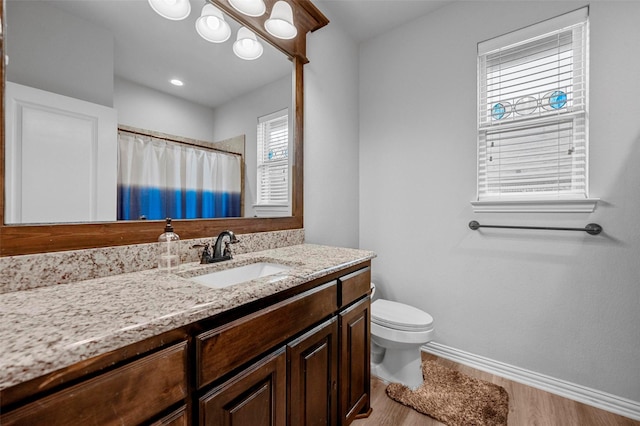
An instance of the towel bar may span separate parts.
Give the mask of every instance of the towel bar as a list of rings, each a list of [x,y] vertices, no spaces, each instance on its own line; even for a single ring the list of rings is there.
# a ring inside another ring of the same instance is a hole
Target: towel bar
[[[496,228],[519,229],[526,229],[549,230],[578,231],[582,231],[586,232],[591,235],[597,235],[601,233],[603,229],[600,225],[593,223],[588,224],[583,228],[552,227],[523,226],[494,225],[482,225],[475,221],[471,221],[469,224],[469,229],[476,230],[480,228]]]

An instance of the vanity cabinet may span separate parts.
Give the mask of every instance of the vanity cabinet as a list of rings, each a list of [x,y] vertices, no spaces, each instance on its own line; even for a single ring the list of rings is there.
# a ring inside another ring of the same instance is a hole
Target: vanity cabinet
[[[360,415],[369,415],[370,381],[369,352],[370,348],[369,311],[370,267],[365,267],[318,286],[278,303],[197,336],[196,345],[198,387],[206,389],[213,383],[215,387],[199,399],[199,421],[201,425],[306,425],[347,425]],[[231,378],[216,387],[215,383],[230,374]],[[273,348],[277,348],[271,355],[260,357]]]
[[[226,312],[168,332],[37,379],[37,384],[18,385],[2,396],[8,396],[10,402],[4,406],[0,419],[2,425],[63,425],[74,424],[127,425],[146,424],[179,426],[196,424],[207,425],[264,426],[347,425],[359,416],[367,416],[370,410],[369,320],[370,262],[364,262]],[[46,384],[60,379],[60,385],[47,388]]]

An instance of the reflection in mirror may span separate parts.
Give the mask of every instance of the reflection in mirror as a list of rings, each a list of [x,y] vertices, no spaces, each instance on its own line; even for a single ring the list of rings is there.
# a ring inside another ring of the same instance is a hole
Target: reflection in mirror
[[[244,149],[244,137],[238,137],[228,141],[214,144],[143,131],[144,130],[120,128],[118,132],[118,150],[117,220],[157,220],[169,217],[176,219],[198,219],[205,218],[238,217],[242,216],[242,153],[229,152],[223,145],[228,145],[237,140],[243,153]]]
[[[183,21],[170,21],[157,15],[145,0],[37,1],[8,0],[6,4],[7,26],[5,44],[8,57],[5,100],[5,223],[72,223],[124,219],[122,195],[118,196],[118,159],[122,160],[126,142],[119,141],[118,126],[166,135],[178,140],[187,139],[213,143],[245,134],[244,171],[219,176],[217,180],[245,177],[244,183],[231,184],[232,189],[243,188],[238,209],[217,209],[225,213],[207,213],[214,217],[244,215],[286,216],[291,214],[290,179],[285,178],[287,199],[279,205],[255,206],[259,196],[257,147],[259,119],[278,111],[287,110],[287,150],[277,152],[292,152],[292,66],[286,56],[265,42],[263,56],[253,61],[244,61],[233,54],[232,45],[240,25],[227,16],[232,35],[225,43],[212,43],[199,36],[195,23],[205,5],[205,0],[191,0],[191,15]],[[201,187],[172,183],[169,188],[189,192],[217,188],[213,183]],[[192,162],[178,175],[204,173],[204,160]],[[148,213],[136,212],[126,217],[134,219],[149,218]],[[201,212],[193,217],[184,206],[184,218],[203,217]],[[170,79],[181,79],[183,86],[170,85]],[[292,171],[289,159],[286,168],[287,176]]]

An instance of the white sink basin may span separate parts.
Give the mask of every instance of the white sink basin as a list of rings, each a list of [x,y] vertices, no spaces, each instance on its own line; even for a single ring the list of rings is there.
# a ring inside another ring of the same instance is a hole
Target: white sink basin
[[[191,280],[212,288],[222,288],[236,284],[267,276],[273,275],[290,270],[290,266],[280,264],[265,262],[256,263],[209,273],[189,278]]]

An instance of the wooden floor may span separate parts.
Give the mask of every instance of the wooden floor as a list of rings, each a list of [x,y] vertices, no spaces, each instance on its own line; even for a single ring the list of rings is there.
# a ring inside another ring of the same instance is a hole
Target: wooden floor
[[[509,405],[508,426],[640,426],[639,422],[540,390],[487,373],[444,359],[423,352],[423,359],[434,359],[443,365],[457,370],[467,375],[500,385],[509,393]],[[369,418],[353,421],[352,426],[420,426],[441,425],[443,424],[392,400],[385,393],[386,384],[375,378],[371,382],[372,404],[373,410]]]

